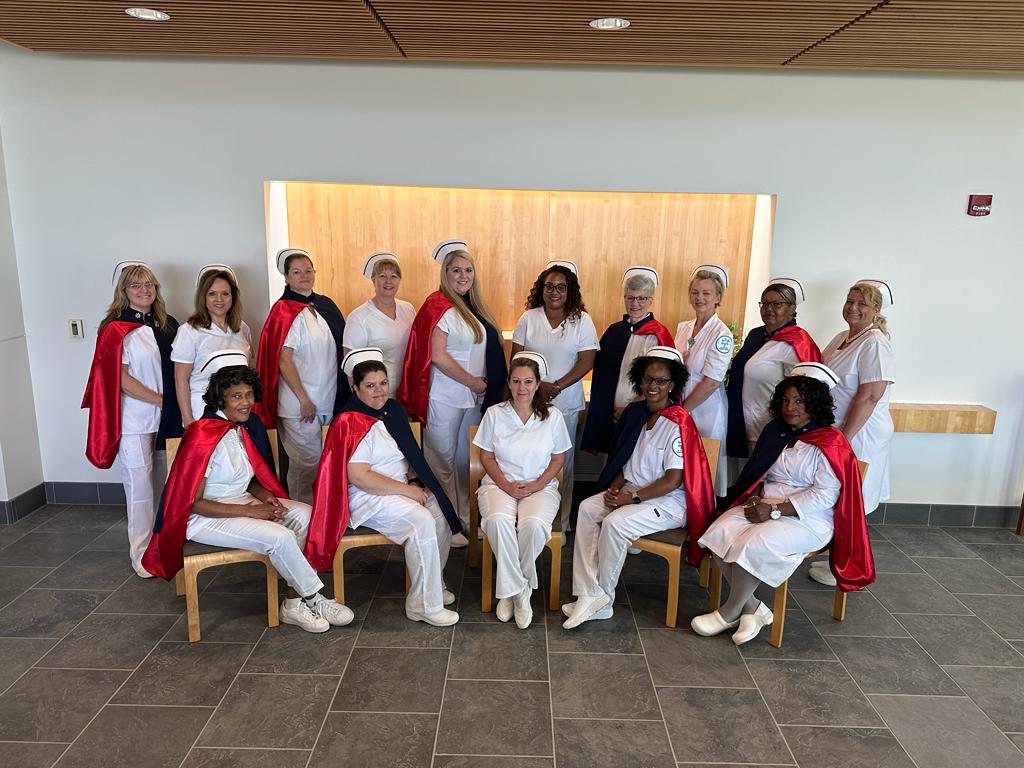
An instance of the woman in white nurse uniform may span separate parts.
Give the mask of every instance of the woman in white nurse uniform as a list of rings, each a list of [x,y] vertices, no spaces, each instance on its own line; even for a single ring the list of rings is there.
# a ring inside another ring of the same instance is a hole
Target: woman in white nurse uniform
[[[513,333],[511,358],[525,350],[541,354],[547,362],[547,371],[540,385],[540,394],[561,412],[570,438],[575,442],[579,418],[586,405],[581,380],[593,367],[599,344],[595,326],[585,307],[580,290],[576,265],[569,261],[551,261],[536,279],[526,303],[527,309],[518,320]],[[574,451],[570,450],[565,455],[560,516],[562,531],[569,530],[573,489]]]
[[[678,323],[674,344],[681,354],[690,376],[683,394],[682,407],[689,412],[703,437],[721,440],[720,455],[715,486],[718,493],[723,493],[727,485],[727,468],[725,459],[727,420],[727,399],[723,383],[733,354],[734,340],[731,329],[717,316],[717,309],[728,286],[728,273],[723,266],[712,264],[702,264],[693,271],[689,288],[689,302],[695,313],[695,319]]]
[[[381,252],[371,255],[364,264],[363,275],[373,284],[374,296],[350,312],[346,320],[343,341],[343,354],[359,348],[378,348],[382,350],[391,392],[397,391],[401,381],[402,367],[411,327],[416,314],[414,307],[408,302],[396,298],[402,277],[402,271],[397,257],[392,253]]]
[[[492,406],[484,415],[474,441],[481,450],[481,459],[486,475],[477,491],[482,527],[491,543],[497,562],[496,595],[499,599],[496,610],[497,619],[506,623],[514,615],[518,627],[525,630],[532,621],[531,595],[538,585],[535,561],[550,538],[552,522],[559,509],[560,501],[556,478],[573,446],[560,411],[547,403],[540,391],[540,383],[549,374],[544,356],[531,352],[520,352],[511,361],[509,379],[510,398],[505,402]]]

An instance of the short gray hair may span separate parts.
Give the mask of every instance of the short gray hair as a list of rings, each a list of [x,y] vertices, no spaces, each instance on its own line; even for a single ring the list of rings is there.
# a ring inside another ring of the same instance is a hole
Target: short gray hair
[[[624,286],[624,290],[638,291],[642,291],[652,298],[655,294],[656,285],[654,281],[646,275],[640,274],[634,274],[625,281]]]

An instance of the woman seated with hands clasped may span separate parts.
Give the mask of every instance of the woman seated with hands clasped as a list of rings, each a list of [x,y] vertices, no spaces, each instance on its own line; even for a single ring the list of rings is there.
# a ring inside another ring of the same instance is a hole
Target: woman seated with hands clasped
[[[874,581],[874,568],[866,526],[858,462],[846,438],[834,426],[833,401],[829,391],[839,379],[822,363],[800,363],[777,386],[769,407],[773,419],[764,427],[749,460],[722,506],[728,510],[710,526],[698,543],[711,551],[730,586],[728,600],[716,611],[693,618],[690,626],[700,635],[709,636],[739,626],[731,638],[737,646],[755,638],[763,626],[773,623],[773,613],[753,595],[762,582],[775,588],[788,579],[808,554],[832,542],[830,553],[831,569],[844,592],[859,589]]]
[[[538,353],[520,352],[512,359],[508,381],[510,394],[508,401],[490,407],[484,415],[473,443],[480,448],[481,463],[486,474],[477,492],[481,518],[481,526],[489,539],[497,560],[496,595],[499,599],[496,609],[497,618],[505,623],[514,616],[518,627],[525,630],[532,621],[531,597],[538,584],[535,562],[550,537],[553,522],[561,503],[556,478],[573,446],[560,411],[547,403],[540,390],[540,383],[548,374],[546,359]]]
[[[169,476],[152,537],[142,561],[147,572],[171,580],[182,568],[184,539],[215,546],[246,549],[265,554],[289,587],[280,612],[280,620],[317,634],[353,621],[351,609],[321,595],[322,582],[301,551],[310,521],[310,506],[288,499],[275,474],[268,436],[261,420],[251,411],[262,395],[261,379],[249,366],[248,350],[227,350],[216,353],[209,367],[215,369],[204,397],[207,407],[202,417],[188,425]]]

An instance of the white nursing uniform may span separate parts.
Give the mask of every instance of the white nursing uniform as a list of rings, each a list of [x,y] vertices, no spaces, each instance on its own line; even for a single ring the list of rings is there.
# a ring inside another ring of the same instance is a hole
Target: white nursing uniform
[[[469,426],[479,423],[481,396],[477,396],[466,386],[444,374],[436,365],[431,365],[427,425],[424,434],[424,454],[432,470],[453,504],[464,527],[468,530],[469,522]],[[482,326],[476,319],[472,320],[481,331],[481,342],[475,342],[472,329],[454,308],[449,308],[439,320],[435,328],[446,333],[446,350],[457,363],[473,376],[485,376],[486,339]]]
[[[513,333],[513,343],[522,345],[526,351],[536,352],[543,355],[548,365],[548,375],[544,380],[550,382],[560,379],[574,367],[581,352],[599,350],[599,341],[594,324],[589,314],[585,312],[574,322],[565,321],[552,329],[546,317],[543,306],[525,311],[519,319]],[[564,388],[552,402],[562,414],[568,433],[575,444],[580,415],[586,406],[582,381],[578,381],[568,387]],[[568,451],[563,471],[561,515],[562,530],[566,530],[569,524],[574,483],[574,451]]]
[[[545,487],[523,499],[518,500],[502,491],[486,473],[477,492],[482,527],[491,544],[497,561],[496,596],[500,599],[520,594],[528,587],[536,589],[538,585],[535,562],[549,539],[553,521],[559,509],[561,499],[555,477]],[[553,455],[570,453],[573,445],[561,414],[557,408],[550,406],[547,418],[542,420],[532,413],[524,424],[509,401],[489,407],[473,440],[475,445],[494,454],[499,470],[511,482],[531,482],[537,480],[547,468]]]
[[[618,408],[623,408],[638,398],[628,375],[631,365],[636,358],[646,355],[647,351],[659,343],[656,336],[652,334],[633,334],[629,339],[620,366],[618,381],[616,386],[614,406]]]
[[[610,510],[603,502],[603,494],[594,495],[580,503],[573,562],[573,594],[577,596],[599,596],[605,593],[613,603],[615,588],[631,543],[642,536],[655,532],[684,526],[686,522],[685,490],[681,485],[666,495]],[[678,425],[663,417],[659,417],[652,428],[642,430],[634,451],[622,470],[625,482],[622,489],[629,492],[645,487],[662,478],[669,469],[683,469],[683,450]]]
[[[186,537],[190,540],[209,545],[250,550],[267,555],[286,583],[306,598],[320,591],[323,585],[316,572],[305,558],[302,551],[308,529],[311,511],[310,505],[286,499],[280,499],[287,511],[282,522],[242,517],[209,517],[193,512],[187,522]],[[203,498],[230,504],[242,505],[261,503],[247,491],[254,474],[241,437],[242,426],[238,426],[228,431],[216,446],[207,465]]]
[[[715,486],[717,493],[723,494],[728,485],[727,462],[725,457],[728,416],[727,398],[723,383],[733,356],[734,340],[731,329],[715,314],[690,342],[696,320],[683,321],[678,325],[675,338],[675,346],[681,353],[689,375],[683,394],[684,401],[705,377],[720,382],[706,400],[690,412],[701,437],[720,440],[720,452]]]
[[[835,407],[836,427],[843,428],[850,405],[860,384],[881,381],[891,383],[895,382],[893,351],[890,341],[878,328],[870,328],[844,349],[839,348],[848,336],[847,332],[838,333],[823,351],[822,362],[834,371],[841,380],[832,391]],[[872,512],[890,497],[889,450],[894,428],[889,410],[890,386],[886,386],[882,397],[877,401],[869,418],[850,442],[858,459],[867,462],[869,466],[863,485],[864,504],[866,513]]]
[[[140,562],[151,537],[155,517],[153,467],[155,437],[160,425],[161,407],[130,396],[121,391],[121,437],[118,454],[126,500],[130,557],[134,569],[141,574],[145,573]],[[131,331],[125,336],[122,348],[122,365],[128,365],[128,374],[150,389],[162,394],[163,386],[161,354],[152,328],[144,325]]]
[[[210,328],[196,328],[188,323],[182,324],[178,330],[172,346],[171,358],[172,362],[192,365],[192,371],[189,378],[190,398],[193,420],[201,417],[206,407],[203,399],[211,373],[210,369],[203,371],[202,367],[214,353],[229,349],[245,351],[252,358],[251,333],[247,324],[243,321],[237,334],[229,329],[223,330],[211,322]]]
[[[349,527],[369,526],[403,547],[410,578],[410,585],[406,599],[406,611],[431,615],[443,608],[443,568],[447,561],[451,542],[451,530],[432,494],[426,506],[400,495],[378,495],[366,492],[350,483],[348,487],[349,497]],[[403,483],[407,482],[409,464],[382,421],[378,421],[370,429],[350,458],[349,464],[368,464],[373,472]]]
[[[403,364],[411,328],[416,312],[411,303],[401,300],[396,300],[396,318],[393,319],[376,307],[370,299],[348,314],[343,335],[343,346],[349,350],[367,347],[377,347],[382,350],[391,392],[397,392],[401,381]]]
[[[337,387],[338,365],[336,344],[327,323],[321,315],[306,307],[294,318],[282,346],[292,350],[293,359],[303,387],[316,408],[316,417],[311,423],[300,420],[300,402],[283,377],[279,377],[278,410],[280,436],[289,460],[287,480],[290,496],[306,503],[312,503],[312,489],[322,449],[321,427],[332,418]]]
[[[788,375],[793,367],[800,361],[792,345],[779,341],[768,341],[749,359],[744,367],[742,391],[742,408],[748,446],[748,451],[751,451],[765,425],[771,420],[769,405],[777,384]]]
[[[798,440],[793,447],[785,449],[765,475],[762,499],[768,503],[790,501],[797,512],[797,517],[784,516],[779,519],[756,523],[747,522],[742,506],[730,508],[708,528],[698,543],[726,562],[736,564],[766,584],[776,587],[791,576],[807,554],[827,546],[833,535],[833,507],[838,499],[841,486],[826,457],[816,446]]]

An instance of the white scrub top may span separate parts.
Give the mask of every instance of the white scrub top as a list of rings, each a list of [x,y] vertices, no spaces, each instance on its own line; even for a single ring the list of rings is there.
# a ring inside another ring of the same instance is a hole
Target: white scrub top
[[[481,342],[475,342],[472,330],[453,307],[445,311],[437,323],[436,328],[447,333],[446,352],[471,375],[479,377],[485,374],[485,366],[486,336],[483,332],[483,326],[474,318],[473,322],[481,329]],[[444,374],[436,365],[431,365],[429,394],[427,399],[456,408],[471,408],[478,404],[477,396],[466,386]]]
[[[401,381],[403,364],[411,327],[417,313],[409,302],[396,299],[396,318],[392,319],[373,304],[372,300],[368,300],[350,313],[347,317],[343,337],[343,346],[350,350],[365,347],[378,347],[382,350],[391,393],[397,391]]]
[[[620,366],[618,382],[616,387],[614,407],[624,407],[638,398],[628,377],[629,370],[634,360],[638,357],[644,356],[649,349],[658,345],[657,337],[652,334],[633,334],[629,339]]]
[[[172,362],[192,365],[193,369],[189,377],[190,397],[193,418],[197,419],[202,416],[206,406],[202,398],[206,391],[211,373],[209,369],[205,372],[200,369],[212,354],[228,349],[244,350],[252,357],[251,333],[247,324],[243,320],[238,333],[222,330],[212,322],[210,328],[195,328],[189,323],[182,324],[178,330],[172,346],[171,358]]]
[[[848,332],[841,332],[834,337],[823,351],[822,362],[834,371],[841,380],[831,391],[835,405],[836,426],[840,428],[844,425],[850,404],[860,384],[880,381],[895,382],[893,351],[889,340],[878,328],[872,328],[855,339],[844,349],[838,349],[848,336]],[[888,499],[890,495],[889,462],[889,447],[895,429],[889,412],[890,386],[887,386],[868,419],[850,442],[857,458],[870,464],[863,485],[865,510],[868,514],[878,508],[879,503]]]
[[[573,448],[561,411],[554,407],[550,407],[547,419],[541,420],[533,413],[524,424],[516,413],[511,403],[505,402],[492,406],[485,412],[473,442],[481,449],[494,453],[499,468],[506,478],[513,482],[531,482],[537,480],[547,468],[553,455],[567,452]],[[482,484],[495,484],[489,475],[485,474]],[[557,478],[553,478],[549,485],[557,485]]]
[[[163,380],[161,354],[152,328],[145,325],[131,331],[125,336],[122,348],[122,365],[128,365],[128,374],[153,391],[163,394]],[[161,406],[149,403],[131,396],[122,391],[121,398],[121,435],[127,435],[156,433],[159,428],[161,416]]]
[[[203,495],[203,499],[226,499],[240,496],[246,493],[254,473],[239,432],[244,428],[239,425],[227,431],[218,443],[211,455],[205,474],[206,482]],[[224,412],[217,411],[222,417]]]
[[[368,464],[373,472],[403,483],[407,483],[409,464],[395,441],[388,432],[383,421],[377,421],[356,448],[349,460],[349,465],[356,463]],[[350,514],[349,527],[354,528],[364,524],[366,520],[372,517],[377,508],[375,502],[382,497],[362,490],[350,483],[348,487]]]
[[[549,324],[542,306],[525,311],[519,319],[513,332],[513,343],[522,345],[525,351],[535,352],[544,355],[548,365],[548,376],[543,380],[552,382],[562,377],[577,363],[580,351],[599,350],[599,342],[594,324],[589,314],[585,312],[574,322],[566,321],[553,328]],[[581,411],[586,407],[582,380],[562,390],[552,402],[564,414]]]
[[[630,458],[623,467],[623,476],[626,482],[637,488],[643,488],[664,477],[668,469],[683,469],[683,449],[678,425],[666,418],[659,417],[651,429],[644,427]],[[665,496],[645,501],[645,503],[668,503],[681,515],[686,512],[685,489],[680,485]]]
[[[789,374],[794,365],[800,361],[792,345],[779,341],[768,341],[749,359],[744,367],[742,391],[742,406],[748,449],[752,449],[763,428],[771,419],[769,404],[778,383]]]
[[[283,345],[293,350],[293,358],[302,386],[315,405],[318,416],[328,417],[332,416],[337,389],[338,362],[336,345],[328,324],[321,315],[305,308],[293,320]],[[280,376],[278,415],[285,418],[300,419],[300,402],[284,379]]]

